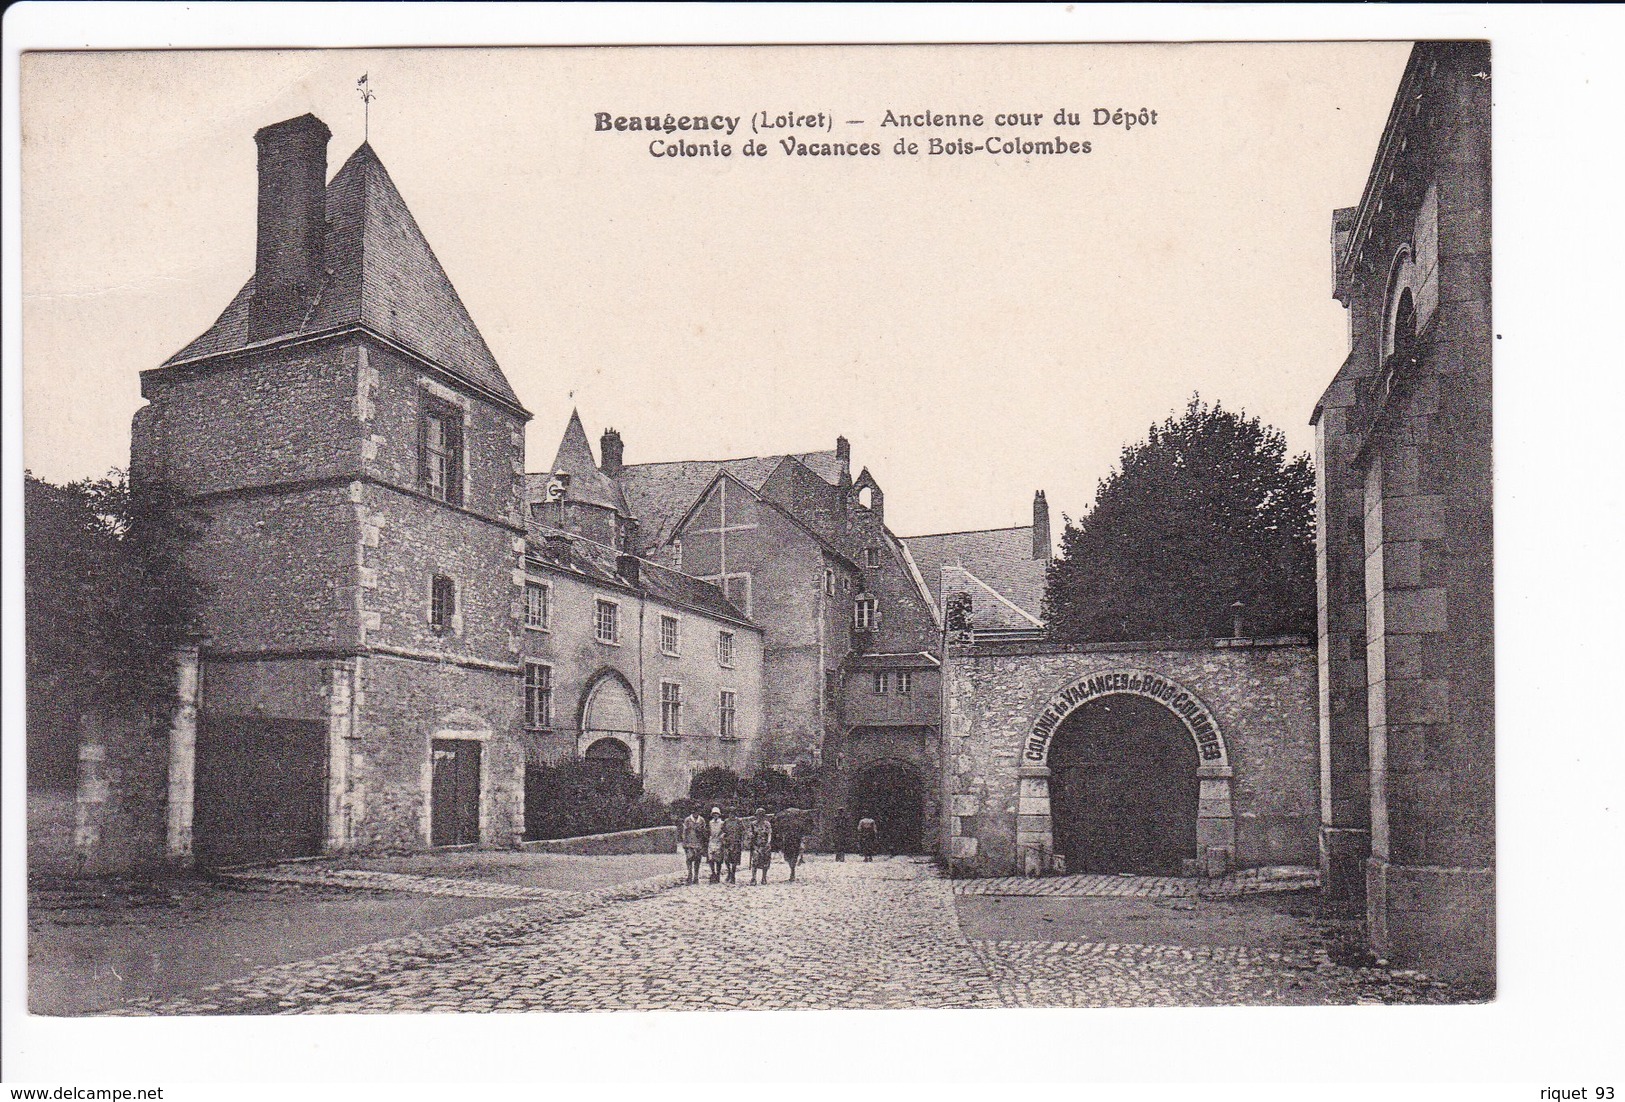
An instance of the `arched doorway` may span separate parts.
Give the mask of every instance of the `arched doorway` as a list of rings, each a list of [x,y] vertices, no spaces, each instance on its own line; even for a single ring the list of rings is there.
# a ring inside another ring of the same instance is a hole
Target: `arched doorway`
[[[1199,803],[1198,752],[1186,727],[1165,705],[1142,696],[1120,693],[1094,698],[1076,709],[1057,727],[1049,749],[1050,795],[1055,850],[1065,856],[1067,871],[1171,875],[1188,874],[1197,858],[1197,816]]]
[[[600,763],[607,768],[617,767],[630,769],[631,754],[630,748],[618,738],[604,737],[596,740],[589,745],[583,756],[588,761]]]
[[[866,766],[854,777],[848,807],[852,820],[848,830],[855,830],[855,823],[864,816],[875,819],[878,830],[880,851],[889,854],[914,854],[924,852],[924,787],[919,774],[911,767],[901,762],[881,761]]]
[[[641,714],[636,697],[629,683],[616,670],[606,670],[595,679],[585,694],[582,706],[578,752],[590,760],[608,761],[617,760],[634,773],[642,772],[641,754],[635,749],[641,746]]]

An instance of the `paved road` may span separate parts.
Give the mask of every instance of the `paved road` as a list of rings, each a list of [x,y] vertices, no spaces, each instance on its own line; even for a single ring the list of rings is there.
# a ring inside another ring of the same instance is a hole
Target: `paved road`
[[[1308,936],[1225,945],[1135,943],[1123,923],[1105,923],[1106,940],[1054,940],[1037,926],[1043,916],[1001,925],[982,917],[962,930],[952,883],[938,878],[928,863],[911,859],[835,862],[823,857],[806,864],[796,884],[784,882],[782,865],[769,885],[672,885],[669,876],[517,907],[423,934],[258,973],[185,999],[130,1008],[147,1013],[305,1013],[678,1009],[776,1009],[1396,1002],[1447,1001],[1450,991],[1420,975],[1334,963],[1325,945]],[[1066,900],[1028,901],[1025,906],[1067,906]],[[961,904],[988,907],[987,897],[969,896]]]

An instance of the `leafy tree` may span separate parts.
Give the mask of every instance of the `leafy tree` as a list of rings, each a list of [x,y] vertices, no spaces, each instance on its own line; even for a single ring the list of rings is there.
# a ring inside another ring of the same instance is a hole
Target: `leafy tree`
[[[1245,635],[1312,634],[1315,622],[1314,473],[1307,454],[1288,457],[1284,435],[1277,429],[1193,396],[1182,415],[1152,426],[1145,439],[1123,447],[1117,467],[1099,483],[1093,508],[1075,524],[1068,518],[1059,557],[1049,566],[1044,609],[1048,630],[1057,640],[1098,642],[1229,636],[1239,611]]]
[[[194,624],[206,591],[185,563],[185,547],[200,534],[204,518],[186,507],[180,495],[166,484],[151,481],[132,493],[126,473],[116,469],[103,478],[58,486],[25,474],[25,626],[30,783],[56,787],[73,781],[80,714],[95,713],[143,717],[163,708],[173,691],[173,654]]]

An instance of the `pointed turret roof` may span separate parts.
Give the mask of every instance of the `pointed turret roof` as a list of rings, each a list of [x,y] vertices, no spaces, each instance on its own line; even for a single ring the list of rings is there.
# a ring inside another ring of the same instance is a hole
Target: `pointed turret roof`
[[[618,485],[600,470],[594,456],[578,411],[573,410],[549,474],[568,474],[570,478],[567,500],[608,507],[626,516],[626,504]]]
[[[360,325],[411,350],[479,390],[518,408],[520,403],[390,177],[368,143],[361,144],[327,185],[324,263],[328,276],[319,298],[297,328],[274,338],[317,333]],[[169,359],[163,367],[248,347],[248,308],[255,288],[252,276],[210,329]]]

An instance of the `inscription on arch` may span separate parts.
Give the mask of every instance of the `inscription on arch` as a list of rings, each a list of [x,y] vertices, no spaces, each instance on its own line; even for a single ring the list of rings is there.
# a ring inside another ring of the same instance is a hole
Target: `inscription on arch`
[[[1172,680],[1148,671],[1133,669],[1119,669],[1093,673],[1077,679],[1057,692],[1040,714],[1024,744],[1023,757],[1028,764],[1044,765],[1056,730],[1064,719],[1082,705],[1104,696],[1126,694],[1141,696],[1161,703],[1178,717],[1193,737],[1202,766],[1228,767],[1227,752],[1217,723],[1203,702],[1188,689]]]

